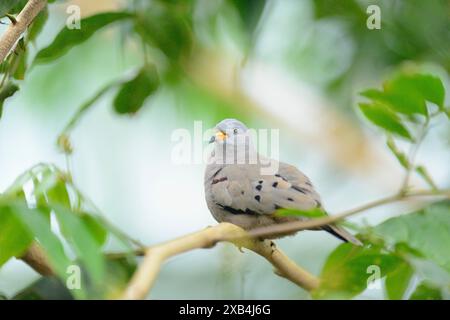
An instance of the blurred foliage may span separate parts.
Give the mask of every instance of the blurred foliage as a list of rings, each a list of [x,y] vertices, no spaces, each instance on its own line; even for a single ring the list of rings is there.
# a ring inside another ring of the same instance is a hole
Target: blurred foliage
[[[155,67],[152,65],[145,65],[133,79],[123,84],[116,96],[113,103],[114,108],[117,113],[136,113],[143,106],[145,99],[157,90],[159,84],[158,77]]]
[[[79,290],[73,290],[72,294],[77,298],[100,297],[110,297],[120,291],[119,285],[124,285],[123,277],[130,274],[129,270],[134,268],[134,260],[122,263],[117,261],[109,262],[102,249],[108,237],[115,237],[127,248],[133,247],[129,240],[103,219],[99,217],[92,205],[80,192],[65,173],[52,165],[40,164],[27,171],[16,180],[14,184],[0,196],[0,245],[2,249],[0,257],[0,266],[13,257],[20,257],[33,241],[37,241],[44,250],[56,274],[62,281],[66,281],[69,276],[67,272],[69,266],[74,265],[81,266],[83,284]],[[33,186],[33,192],[26,198],[22,187],[30,182]],[[54,216],[58,224],[57,234],[51,224],[50,213]]]
[[[441,66],[448,72],[450,71],[450,22],[449,15],[450,3],[445,0],[430,1],[412,0],[408,1],[394,0],[380,0],[376,1],[354,0],[339,1],[327,0],[314,0],[313,12],[318,26],[331,22],[336,28],[341,26],[341,32],[337,37],[339,42],[348,42],[353,45],[353,49],[349,56],[351,60],[346,69],[323,85],[334,101],[338,102],[342,108],[351,111],[352,94],[361,82],[366,84],[368,79],[377,79],[385,72],[408,61],[414,61],[419,64],[432,63]],[[368,15],[366,9],[369,4],[379,5],[381,11],[381,30],[372,30],[360,26],[365,26]],[[418,27],[426,20],[426,27]],[[311,60],[317,58],[311,56]]]
[[[7,84],[3,86],[0,90],[0,119],[2,114],[4,101],[8,98],[12,96],[15,92],[19,90],[19,88],[16,84],[9,82]]]
[[[0,64],[0,118],[5,101],[16,94],[28,72],[28,65],[51,64],[98,33],[117,25],[122,33],[124,52],[136,50],[140,58],[133,71],[98,87],[94,95],[79,107],[58,138],[58,146],[68,157],[73,151],[69,135],[80,119],[109,91],[116,91],[111,106],[116,114],[134,114],[140,111],[157,92],[164,90],[172,94],[183,116],[204,119],[212,123],[228,117],[237,117],[251,124],[249,103],[238,93],[223,92],[214,88],[214,82],[192,70],[202,62],[207,73],[215,62],[197,61],[205,52],[231,50],[217,45],[221,40],[237,51],[243,67],[251,57],[258,57],[265,25],[273,18],[271,28],[287,26],[286,32],[276,34],[277,40],[284,41],[283,45],[275,46],[276,55],[292,74],[301,75],[326,90],[330,98],[344,106],[351,106],[352,92],[361,79],[378,79],[382,73],[391,69],[399,70],[385,81],[381,89],[366,89],[360,94],[368,101],[359,103],[359,109],[366,119],[383,132],[389,149],[408,174],[416,173],[434,190],[438,189],[424,164],[415,164],[414,154],[437,117],[450,117],[450,108],[446,106],[444,83],[440,77],[401,66],[410,60],[418,64],[430,62],[449,72],[450,68],[450,25],[448,1],[378,1],[382,12],[382,32],[365,29],[368,1],[356,0],[337,1],[317,0],[309,2],[243,1],[190,1],[135,0],[124,3],[117,11],[98,13],[81,19],[81,29],[62,28],[50,44],[31,57],[32,48],[48,20],[50,11],[46,8],[38,15],[7,59]],[[0,197],[0,267],[13,257],[21,257],[32,243],[38,243],[46,254],[55,273],[55,277],[43,277],[16,295],[13,299],[117,298],[136,268],[135,241],[122,233],[104,219],[98,209],[74,184],[70,174],[51,164],[38,164],[21,175]],[[388,299],[441,299],[450,297],[450,257],[446,245],[450,239],[450,202],[433,203],[416,212],[389,219],[379,225],[366,228],[357,236],[365,242],[362,248],[343,243],[329,255],[321,273],[321,287],[312,294],[314,298],[353,298],[368,288],[369,266],[378,266]],[[6,16],[10,19],[22,9],[26,1],[3,0],[0,4],[0,17]],[[82,271],[81,289],[69,290],[65,284],[69,277],[68,266],[78,265]],[[324,216],[324,211],[282,210],[279,215],[294,215],[312,218]],[[104,246],[112,239],[122,244],[124,253],[119,257],[104,252]],[[281,5],[288,5],[288,18],[280,20],[274,14]],[[304,27],[306,31],[300,42],[296,32]],[[305,3],[311,6],[311,18],[303,10]],[[409,191],[406,182],[399,193]],[[303,26],[299,18],[310,18]],[[315,74],[322,75],[321,81],[315,81]]]
[[[78,29],[71,29],[65,28],[59,33],[50,46],[41,50],[36,56],[33,63],[41,63],[51,61],[60,57],[73,47],[87,40],[98,30],[114,22],[132,17],[132,15],[124,12],[112,12],[110,13],[102,13],[81,20],[82,28]]]
[[[450,200],[430,205],[422,210],[389,219],[376,226],[369,228],[357,236],[365,241],[365,247],[356,247],[348,243],[338,246],[329,256],[324,266],[321,274],[322,282],[320,287],[313,295],[317,298],[350,298],[364,291],[368,285],[368,277],[372,274],[371,267],[376,266],[380,272],[379,277],[374,280],[380,280],[385,277],[385,285],[386,297],[390,299],[397,299],[408,298],[405,294],[414,277],[427,284],[427,286],[419,285],[411,295],[411,299],[420,297],[431,299],[443,296],[449,297],[450,291],[450,252],[446,245],[450,239]],[[430,296],[425,297],[426,289],[434,292]]]
[[[368,120],[386,132],[387,138],[387,145],[402,166],[408,171],[414,171],[428,184],[435,190],[436,186],[425,167],[414,163],[414,158],[418,148],[425,138],[434,119],[443,116],[449,118],[450,107],[444,107],[445,95],[445,90],[441,79],[432,75],[415,73],[408,70],[397,74],[383,84],[383,90],[371,89],[363,91],[361,95],[371,100],[370,103],[360,103],[359,106],[361,111]],[[410,142],[409,152],[405,153],[396,146],[394,136],[404,138]]]
[[[11,299],[15,300],[71,300],[73,299],[72,295],[63,282],[59,278],[55,277],[42,277],[34,283],[28,287],[24,289],[18,294]]]
[[[286,209],[278,209],[277,211],[277,215],[282,216],[298,216],[311,218],[315,218],[322,217],[326,216],[326,212],[322,211],[324,209],[316,208],[312,210],[306,210]]]
[[[384,279],[386,299],[404,299],[413,277],[419,278],[422,283],[411,295],[411,299],[433,299],[450,296],[450,252],[446,245],[450,240],[450,201],[443,202],[432,204],[420,211],[389,219],[377,226],[369,228],[357,236],[365,241],[363,248],[347,243],[338,246],[329,256],[320,275],[322,285],[311,294],[318,299],[349,299],[361,293],[369,287],[369,275],[377,269],[376,280]],[[444,106],[445,90],[441,80],[436,76],[401,71],[384,83],[382,90],[374,89],[365,90],[360,94],[369,99],[370,103],[360,103],[359,107],[364,116],[386,134],[387,146],[407,172],[407,179],[413,170],[428,183],[432,190],[437,190],[436,185],[424,166],[415,164],[414,156],[429,129],[432,119],[441,116],[448,117],[448,107]],[[288,209],[281,209],[278,213],[283,216],[293,215],[312,218],[325,216],[324,210],[316,209],[307,211]],[[407,140],[410,144],[409,148],[416,151],[404,153],[396,146],[395,137]],[[408,193],[408,179],[400,188],[399,194]]]

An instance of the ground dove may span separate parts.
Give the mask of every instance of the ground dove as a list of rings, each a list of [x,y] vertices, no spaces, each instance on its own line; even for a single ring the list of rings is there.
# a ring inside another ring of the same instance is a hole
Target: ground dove
[[[281,208],[292,209],[309,210],[315,208],[323,208],[319,194],[315,191],[311,182],[302,172],[292,165],[265,158],[258,154],[249,131],[245,125],[236,119],[225,119],[215,126],[215,134],[209,141],[215,145],[206,167],[204,180],[205,194],[208,207],[215,219],[220,222],[230,222],[247,230],[307,218],[299,216],[280,216],[275,213]],[[341,227],[334,225],[326,225],[317,229],[327,231],[343,241],[361,245],[361,242]],[[263,238],[276,238],[292,233],[269,235]]]

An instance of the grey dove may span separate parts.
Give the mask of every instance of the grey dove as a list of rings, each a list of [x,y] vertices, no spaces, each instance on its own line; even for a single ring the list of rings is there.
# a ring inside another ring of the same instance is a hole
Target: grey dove
[[[247,230],[307,218],[294,216],[280,216],[275,214],[277,210],[283,208],[290,209],[309,210],[315,208],[322,208],[321,200],[308,177],[295,167],[291,165],[271,159],[265,158],[258,154],[249,131],[243,123],[234,119],[225,119],[216,125],[215,129],[216,133],[209,142],[214,144],[214,148],[209,158],[205,172],[204,181],[205,194],[207,205],[213,216],[219,222],[230,222]],[[320,227],[343,241],[350,242],[356,245],[361,245],[361,242],[341,227],[332,224]],[[292,233],[269,235],[263,238],[278,238]],[[267,173],[270,164],[274,164],[272,172]]]

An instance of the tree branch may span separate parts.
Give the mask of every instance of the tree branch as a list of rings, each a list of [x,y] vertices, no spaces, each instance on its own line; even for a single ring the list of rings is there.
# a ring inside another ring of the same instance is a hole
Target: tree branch
[[[151,247],[145,250],[144,260],[132,278],[122,297],[124,299],[144,299],[152,287],[163,263],[170,257],[195,249],[212,247],[219,242],[231,242],[240,248],[243,247],[253,251],[265,258],[276,268],[275,272],[309,291],[318,287],[319,279],[297,265],[279,250],[275,246],[272,241],[262,241],[257,238],[264,236],[270,236],[314,228],[336,222],[355,214],[379,206],[413,197],[424,196],[444,196],[450,199],[450,190],[421,190],[405,194],[400,193],[373,201],[359,207],[331,216],[304,221],[297,221],[253,229],[247,232],[237,226],[227,223],[221,223],[216,226]]]
[[[20,258],[37,272],[43,276],[48,276],[54,274],[52,269],[44,252],[40,246],[35,242],[34,242],[28,249],[24,255]]]
[[[287,257],[284,253],[277,249],[273,242],[269,241],[262,241],[258,239],[248,237],[248,233],[239,227],[229,223],[221,223],[213,227],[210,227],[201,231],[191,234],[151,247],[146,250],[143,262],[133,276],[122,297],[124,299],[141,299],[145,298],[152,287],[160,270],[163,263],[170,257],[198,248],[209,248],[213,246],[217,243],[226,241],[231,242],[240,248],[244,247],[260,255],[270,262],[276,269],[276,273],[285,278],[308,290],[312,290],[318,287],[319,283],[319,279],[300,267],[294,262]]]
[[[17,17],[15,22],[11,23],[0,39],[0,62],[3,62],[6,57],[20,37],[26,30],[29,25],[37,15],[47,4],[47,0],[29,0]]]
[[[215,226],[160,244],[142,249],[137,249],[133,254],[138,255],[144,255],[144,260],[133,276],[122,297],[124,299],[144,299],[152,287],[164,262],[171,257],[195,249],[212,247],[219,242],[229,242],[234,244],[239,248],[247,248],[262,256],[275,267],[275,273],[295,283],[306,290],[311,291],[318,287],[320,280],[299,266],[278,249],[273,242],[267,240],[263,241],[258,239],[263,236],[280,234],[314,228],[339,221],[345,218],[372,208],[408,198],[423,196],[438,196],[450,198],[450,190],[420,190],[404,194],[400,193],[373,201],[366,204],[332,216],[304,221],[293,222],[265,227],[246,231],[235,225],[228,223],[221,223]],[[20,258],[43,276],[54,274],[44,252],[38,244],[33,243],[26,253]],[[118,258],[125,255],[121,253],[111,253],[106,255],[111,258]]]

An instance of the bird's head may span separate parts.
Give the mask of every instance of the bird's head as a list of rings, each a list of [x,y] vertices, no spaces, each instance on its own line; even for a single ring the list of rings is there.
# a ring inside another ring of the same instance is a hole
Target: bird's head
[[[235,119],[224,119],[215,126],[216,133],[211,138],[209,142],[224,145],[222,144],[231,145],[236,145],[248,143],[249,139],[250,139],[248,129],[243,123]]]

